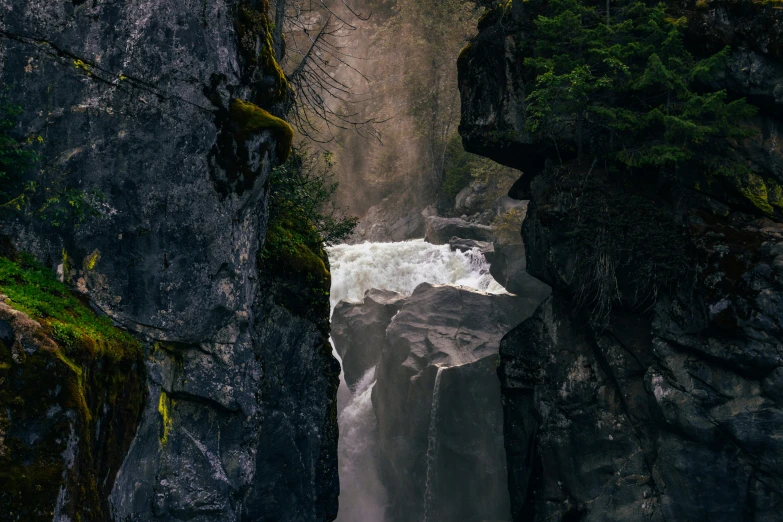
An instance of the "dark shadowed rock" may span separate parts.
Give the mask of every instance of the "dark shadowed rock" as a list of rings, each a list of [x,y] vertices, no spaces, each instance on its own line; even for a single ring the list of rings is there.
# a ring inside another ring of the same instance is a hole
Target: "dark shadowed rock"
[[[691,0],[667,3],[673,14],[687,16],[686,44],[700,57],[731,46],[725,68],[714,81],[717,86],[760,107],[759,116],[748,123],[760,132],[736,147],[756,177],[732,192],[726,181],[705,183],[709,175],[692,167],[684,187],[651,188],[628,178],[635,191],[607,197],[617,187],[619,173],[592,173],[591,189],[577,165],[556,172],[557,155],[526,133],[525,88],[535,76],[523,65],[531,44],[532,19],[523,18],[520,25],[487,15],[478,35],[459,59],[463,117],[460,129],[466,148],[518,168],[526,174],[511,188],[511,196],[531,199],[523,229],[528,272],[554,288],[551,297],[501,341],[499,371],[513,521],[660,521],[669,520],[774,521],[783,513],[783,446],[780,442],[783,350],[783,233],[777,187],[758,199],[753,192],[753,179],[759,186],[780,187],[783,181],[781,148],[767,130],[781,126],[781,50],[783,46],[783,11],[769,3]],[[597,322],[595,282],[610,263],[599,255],[587,265],[579,241],[594,239],[587,224],[593,216],[575,217],[590,199],[606,202],[617,218],[600,223],[603,243],[634,241],[634,253],[646,255],[613,272],[608,288],[615,298]],[[653,293],[641,299],[638,293],[648,258],[662,259],[675,272],[666,285],[661,270],[654,273]],[[507,257],[497,244],[493,271],[523,257],[518,252]],[[611,227],[620,219],[639,224],[623,236]],[[536,2],[525,2],[525,11],[534,14]]]
[[[507,519],[508,502],[500,427],[501,410],[495,369],[500,338],[512,327],[530,314],[539,302],[508,295],[491,295],[456,287],[421,284],[406,301],[389,326],[372,397],[378,423],[381,451],[383,477],[390,496],[389,521],[422,520],[426,509],[429,520],[468,520]],[[434,393],[439,367],[441,372],[438,392]]]
[[[349,387],[353,387],[369,369],[378,364],[385,341],[386,328],[404,303],[404,296],[396,292],[384,290],[370,289],[365,294],[364,302],[360,304],[341,302],[335,307],[332,317],[332,338],[336,351],[341,357],[345,380]]]
[[[490,242],[480,241],[469,239],[464,239],[456,237],[452,237],[449,241],[449,244],[452,251],[457,251],[464,252],[476,249],[483,255],[487,262],[492,263],[494,258],[494,245]]]
[[[501,242],[496,242],[494,248],[494,255],[490,267],[490,272],[495,280],[510,292],[520,296],[531,297],[542,300],[550,294],[552,288],[529,274],[526,269],[526,258],[525,247],[522,242],[510,244],[505,244]]]
[[[436,216],[430,216],[425,219],[425,240],[432,244],[448,244],[452,237],[476,240],[486,242],[492,241],[493,237],[492,228],[489,226],[471,223],[459,218],[447,218]]]

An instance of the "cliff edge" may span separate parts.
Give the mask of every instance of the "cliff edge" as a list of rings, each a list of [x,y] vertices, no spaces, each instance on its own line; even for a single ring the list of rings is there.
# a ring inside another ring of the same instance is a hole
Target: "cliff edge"
[[[35,169],[37,187],[58,187],[101,196],[96,213],[75,226],[61,226],[25,212],[3,221],[2,232],[18,250],[30,253],[78,294],[95,312],[140,341],[146,391],[138,420],[130,409],[126,421],[133,424],[133,436],[118,462],[112,461],[110,481],[99,484],[101,514],[76,505],[62,511],[57,496],[42,498],[41,516],[16,516],[21,520],[120,520],[125,521],[222,520],[318,521],[335,519],[338,498],[336,400],[339,366],[328,348],[328,294],[295,308],[286,307],[289,292],[307,295],[311,286],[328,287],[328,264],[319,259],[319,282],[264,265],[258,254],[265,242],[268,217],[268,179],[271,168],[285,160],[290,150],[292,130],[283,119],[292,93],[273,55],[266,1],[137,0],[124,2],[1,0],[0,5],[0,76],[10,101],[23,107],[14,134],[37,139],[40,160]],[[2,483],[4,492],[20,487],[9,480]],[[2,496],[0,513],[14,512]]]
[[[682,51],[697,60],[723,53],[709,77],[691,85],[699,97],[721,92],[727,105],[744,97],[750,108],[735,126],[749,131],[740,138],[710,138],[712,144],[730,152],[740,175],[724,177],[694,160],[662,161],[654,167],[624,162],[617,152],[647,138],[635,126],[613,136],[591,124],[610,114],[587,104],[583,112],[550,114],[561,127],[544,140],[531,122],[541,114],[534,93],[552,94],[541,75],[551,54],[544,32],[552,30],[555,6],[592,7],[599,20],[611,20],[612,39],[621,33],[615,24],[634,17],[620,1],[607,15],[605,5],[576,2],[494,3],[479,23],[479,32],[459,57],[463,114],[460,129],[466,149],[524,171],[509,195],[531,201],[523,228],[528,272],[553,287],[553,294],[532,316],[502,339],[500,351],[504,427],[513,520],[546,520],[777,520],[783,507],[783,446],[778,435],[783,418],[783,229],[780,187],[783,183],[783,152],[776,136],[783,117],[783,12],[777,2],[669,1],[660,26],[676,24]],[[615,89],[606,99],[598,86],[603,108],[640,108]],[[657,77],[630,87],[628,92],[646,95]],[[663,56],[667,46],[661,45],[652,54]]]

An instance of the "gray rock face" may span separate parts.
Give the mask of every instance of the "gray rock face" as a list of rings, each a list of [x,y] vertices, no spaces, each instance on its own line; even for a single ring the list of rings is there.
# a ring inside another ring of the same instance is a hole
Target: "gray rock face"
[[[687,299],[659,300],[651,317],[624,312],[614,313],[608,329],[597,336],[572,316],[570,301],[556,291],[537,313],[502,340],[500,376],[503,384],[506,444],[514,520],[545,520],[553,517],[578,516],[585,520],[778,520],[783,500],[780,493],[783,482],[778,466],[783,456],[778,434],[783,415],[779,398],[783,291],[780,276],[783,266],[775,266],[776,252],[783,251],[783,226],[769,224],[761,228],[751,226],[732,240],[718,239],[716,228],[703,245],[710,258],[703,268],[708,274],[721,266],[744,267],[735,275],[713,280],[697,303]],[[750,255],[740,246],[758,233],[759,248]],[[736,289],[725,293],[726,284]]]
[[[452,237],[449,241],[449,244],[452,251],[457,251],[464,252],[469,251],[475,248],[484,256],[488,263],[492,263],[494,259],[494,247],[493,243],[468,239],[464,239],[456,237]]]
[[[455,287],[421,284],[405,302],[386,330],[386,340],[372,397],[377,419],[382,457],[382,476],[389,492],[388,519],[394,521],[427,520],[450,521],[507,519],[509,509],[502,444],[500,399],[495,371],[499,339],[514,325],[529,315],[538,304],[536,300],[504,295],[490,295]]]
[[[452,237],[489,242],[493,240],[492,228],[489,226],[471,223],[459,218],[447,218],[436,216],[430,216],[425,219],[425,226],[426,228],[425,239],[428,243],[439,245],[444,244],[448,244]]]
[[[468,186],[462,189],[455,197],[455,201],[454,208],[459,211],[460,210],[467,209],[468,205],[466,204],[467,200],[473,193],[472,188]]]
[[[345,379],[348,386],[353,387],[369,369],[378,364],[385,341],[386,328],[403,304],[404,295],[392,291],[372,289],[365,293],[364,302],[360,304],[341,302],[335,307],[332,318],[332,338],[336,351],[340,355]]]
[[[549,286],[527,273],[525,247],[523,243],[506,244],[496,241],[494,248],[494,255],[490,267],[490,272],[495,280],[510,292],[519,295],[533,297],[543,301],[550,294],[551,290]]]
[[[779,209],[744,201],[717,186],[652,190],[639,186],[634,204],[623,210],[621,201],[614,199],[612,210],[627,218],[643,212],[668,214],[673,235],[653,253],[675,262],[679,280],[657,288],[656,295],[639,306],[634,290],[639,278],[632,265],[616,272],[616,298],[601,325],[589,324],[591,300],[585,299],[584,268],[573,226],[577,205],[613,189],[603,173],[595,188],[586,190],[581,174],[572,170],[555,174],[545,167],[545,144],[527,143],[524,128],[524,38],[518,27],[487,18],[472,46],[459,60],[464,115],[461,130],[468,150],[484,153],[526,172],[510,193],[532,199],[523,228],[528,272],[553,288],[552,296],[501,342],[499,371],[504,414],[504,431],[513,521],[556,520],[607,521],[677,520],[778,521],[783,510],[783,448],[780,444],[783,349],[783,230]],[[702,53],[716,51],[731,43],[731,58],[721,82],[734,93],[760,106],[762,116],[752,122],[762,129],[780,125],[779,103],[774,94],[780,82],[780,52],[783,41],[783,12],[768,5],[717,0],[706,5],[692,1],[668,3],[676,13],[689,16],[687,43]],[[740,148],[755,174],[774,185],[781,185],[780,150],[763,130]],[[649,221],[621,240],[633,239],[642,252],[654,234],[667,233],[667,229]],[[503,255],[496,244],[495,270]],[[692,172],[693,179],[704,179],[701,172]],[[671,255],[680,239],[684,246]]]
[[[256,255],[264,242],[268,212],[265,182],[277,158],[275,138],[269,130],[240,137],[227,113],[231,98],[251,101],[282,117],[273,71],[259,71],[244,52],[258,53],[265,36],[262,31],[239,42],[240,2],[232,0],[204,1],[53,2],[0,0],[0,26],[3,84],[12,86],[9,96],[25,107],[20,132],[44,138],[40,151],[51,171],[77,182],[77,189],[99,189],[107,198],[100,217],[72,230],[47,228],[39,222],[4,223],[3,230],[19,247],[55,267],[102,311],[146,341],[149,398],[140,427],[110,495],[114,519],[126,521],[333,520],[337,507],[336,418],[333,414],[339,369],[329,350],[323,325],[328,320],[328,307],[303,319],[278,306],[270,283],[261,284]]]

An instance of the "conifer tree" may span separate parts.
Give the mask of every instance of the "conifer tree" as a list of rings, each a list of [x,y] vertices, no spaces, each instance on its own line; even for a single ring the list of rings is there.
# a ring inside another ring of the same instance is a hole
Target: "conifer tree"
[[[692,161],[714,174],[737,176],[746,173],[746,167],[733,156],[732,142],[752,134],[741,122],[755,113],[755,108],[742,99],[730,101],[725,90],[711,92],[697,88],[707,86],[728,56],[728,48],[708,58],[697,59],[684,47],[683,32],[687,19],[670,17],[664,4],[650,5],[637,1],[625,2],[609,13],[576,0],[551,0],[535,21],[536,39],[533,56],[524,63],[536,71],[535,83],[527,98],[527,127],[530,132],[553,143],[559,154],[573,144],[568,151],[581,159],[586,155],[602,158],[616,166],[628,168],[664,168],[675,170]]]

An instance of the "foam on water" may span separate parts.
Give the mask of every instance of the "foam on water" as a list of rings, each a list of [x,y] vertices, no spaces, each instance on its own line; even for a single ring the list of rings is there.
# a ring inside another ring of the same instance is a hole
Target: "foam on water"
[[[339,301],[362,302],[366,291],[372,288],[395,291],[409,296],[420,283],[447,284],[468,287],[490,293],[502,293],[506,291],[489,274],[489,265],[482,254],[476,249],[465,252],[453,252],[448,245],[434,245],[419,240],[391,243],[365,243],[353,245],[339,245],[327,248],[332,272],[331,299],[332,309]]]

